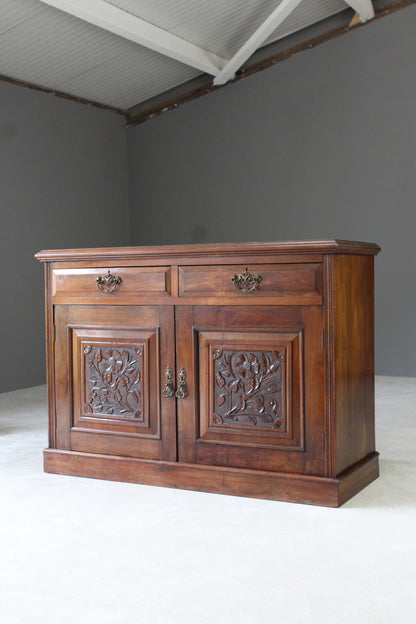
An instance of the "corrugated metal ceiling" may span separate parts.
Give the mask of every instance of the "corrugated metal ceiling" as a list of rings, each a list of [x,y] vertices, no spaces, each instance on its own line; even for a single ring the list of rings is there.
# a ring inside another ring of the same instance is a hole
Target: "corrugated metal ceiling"
[[[0,75],[119,109],[125,110],[198,76],[200,71],[116,35],[36,0],[0,0]],[[109,3],[222,57],[230,59],[277,5],[276,0],[147,0],[113,0]],[[341,0],[303,0],[292,14],[279,26],[266,43],[276,40],[344,10],[348,6]]]
[[[0,17],[0,73],[7,76],[117,108],[126,109],[197,75],[198,71],[124,39],[53,8],[32,0],[2,0],[2,10]]]
[[[270,14],[279,3],[275,0],[175,0],[171,2],[164,0],[111,0],[109,3],[147,21],[224,58],[231,58],[235,53]],[[347,8],[346,3],[341,0],[304,0],[265,43],[269,43]]]

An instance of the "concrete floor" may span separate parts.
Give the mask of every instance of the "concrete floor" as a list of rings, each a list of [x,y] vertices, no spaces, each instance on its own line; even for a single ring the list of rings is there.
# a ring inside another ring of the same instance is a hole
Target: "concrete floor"
[[[0,624],[138,624],[275,624],[413,624],[416,620],[416,379],[378,377],[376,390],[377,446],[381,454],[381,477],[341,508],[333,509],[44,474],[41,451],[46,445],[47,415],[44,386],[0,395]]]

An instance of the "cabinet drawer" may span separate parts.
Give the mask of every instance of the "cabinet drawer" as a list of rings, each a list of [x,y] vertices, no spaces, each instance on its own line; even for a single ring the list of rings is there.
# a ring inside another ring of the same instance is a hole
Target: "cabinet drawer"
[[[101,267],[99,268],[70,268],[54,269],[52,273],[52,293],[55,298],[91,298],[106,302],[113,302],[120,299],[131,298],[136,296],[157,295],[170,295],[170,267]]]
[[[322,298],[322,263],[286,263],[284,264],[261,264],[245,266],[241,265],[197,266],[181,266],[179,272],[179,295],[183,297],[213,297],[242,297],[248,299],[262,297],[293,298],[310,298],[313,303],[320,302]]]

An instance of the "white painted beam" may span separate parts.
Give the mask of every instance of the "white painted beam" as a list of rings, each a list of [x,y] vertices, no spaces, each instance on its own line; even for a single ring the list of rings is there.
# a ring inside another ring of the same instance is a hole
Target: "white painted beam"
[[[228,62],[225,66],[216,76],[214,80],[214,85],[221,85],[225,83],[229,80],[234,77],[235,73],[245,62],[262,44],[298,5],[302,0],[282,0],[276,8],[245,43]],[[351,0],[354,1],[363,2],[366,0]]]
[[[360,21],[366,21],[369,19],[373,18],[375,14],[373,6],[371,0],[344,0],[347,4],[353,8],[360,17]]]
[[[215,75],[223,68],[227,61],[222,58],[146,21],[116,7],[103,0],[41,0],[41,2],[54,7],[124,38],[139,44],[178,61],[191,66],[203,72]]]

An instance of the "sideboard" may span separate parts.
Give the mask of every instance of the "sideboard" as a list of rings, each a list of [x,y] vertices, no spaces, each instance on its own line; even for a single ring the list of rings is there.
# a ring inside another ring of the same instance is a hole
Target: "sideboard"
[[[336,240],[307,241],[58,250],[39,251],[35,258],[45,263],[49,448],[44,451],[44,467],[47,472],[329,506],[339,506],[379,476],[374,431],[374,344],[373,261],[380,248],[375,244]]]

